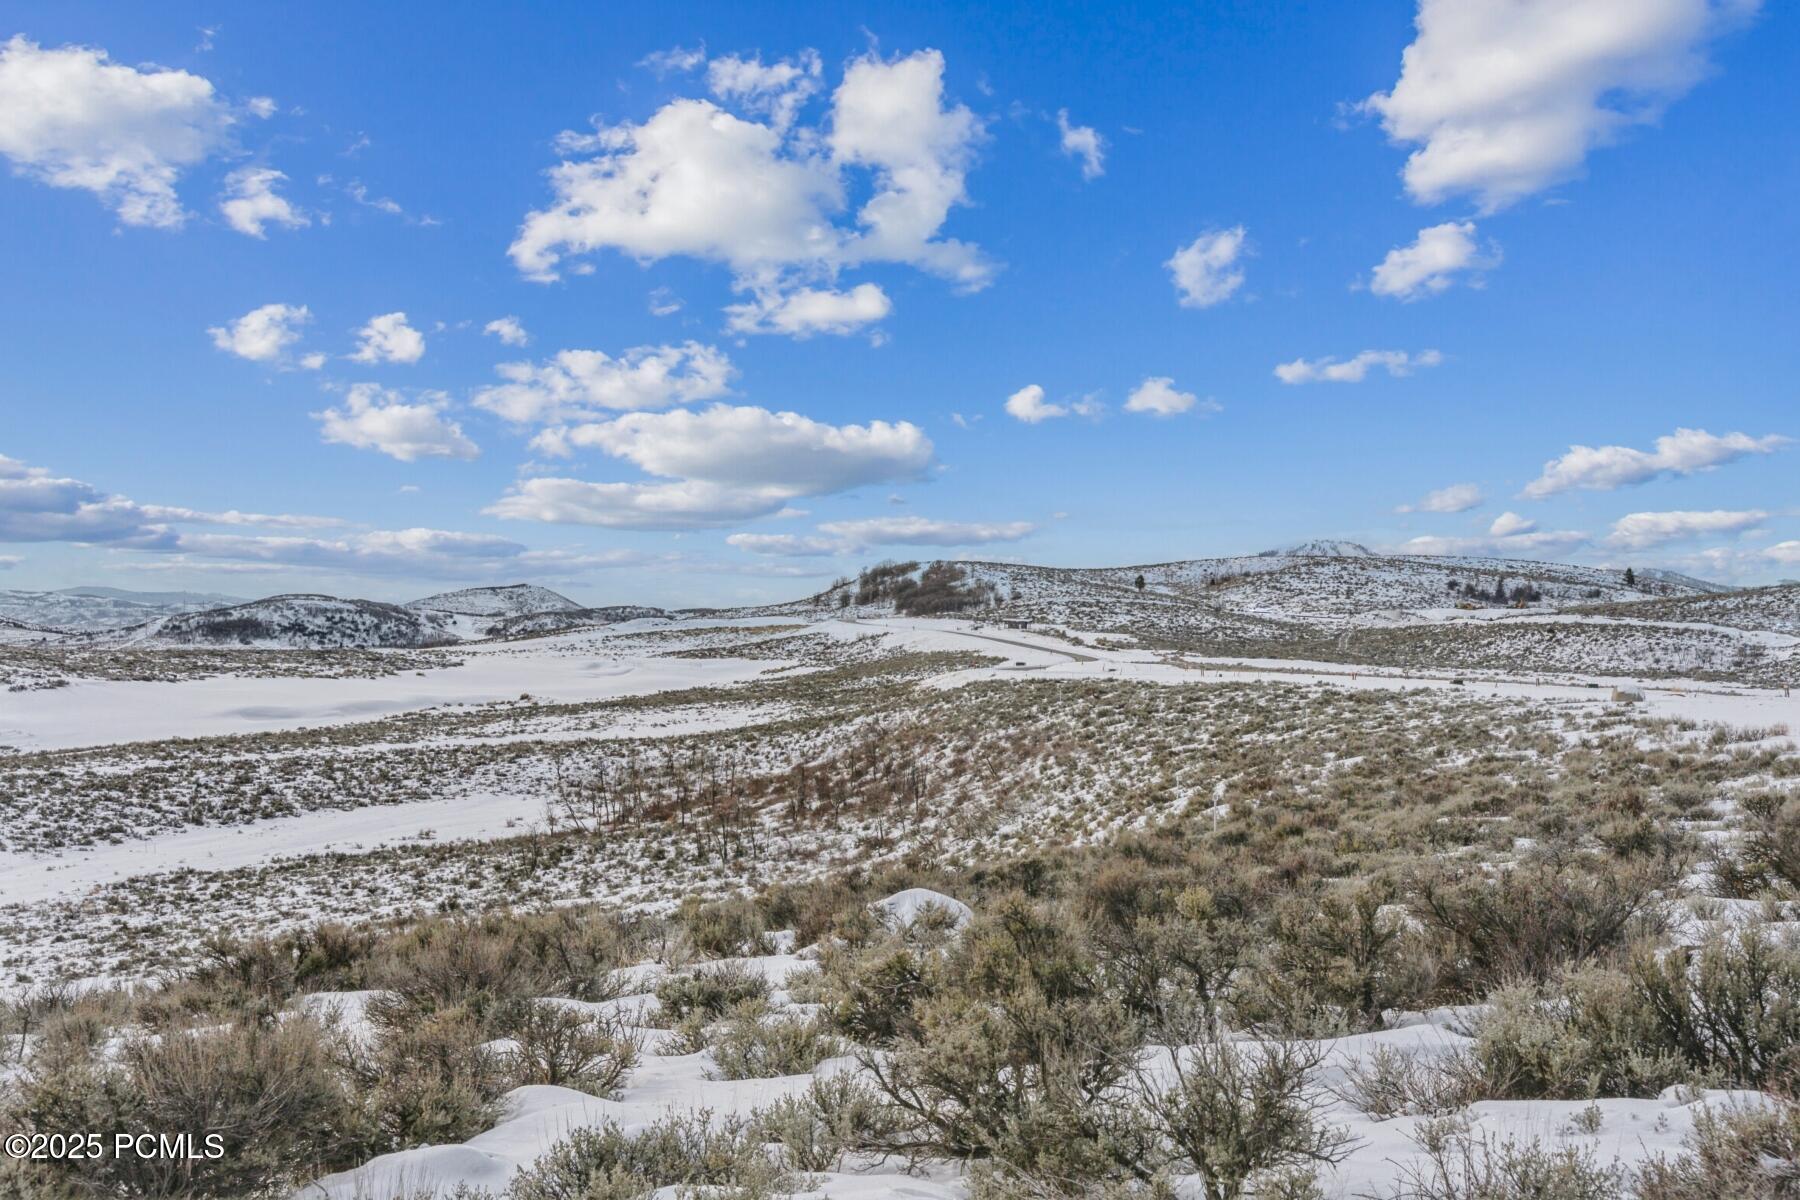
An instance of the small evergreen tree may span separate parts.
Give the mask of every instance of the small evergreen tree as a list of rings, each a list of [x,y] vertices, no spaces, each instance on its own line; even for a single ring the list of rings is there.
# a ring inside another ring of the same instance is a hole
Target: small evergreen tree
[[[1146,589],[1146,581],[1143,573],[1138,573],[1134,581],[1136,590],[1141,593]]]
[[[1628,587],[1636,587],[1636,578],[1634,570],[1630,567],[1627,567],[1624,572],[1623,577],[1624,584]]]

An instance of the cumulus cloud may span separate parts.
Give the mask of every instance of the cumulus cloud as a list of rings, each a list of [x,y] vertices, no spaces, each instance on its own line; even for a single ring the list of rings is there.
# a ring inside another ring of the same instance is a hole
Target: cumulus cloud
[[[533,445],[543,453],[567,453],[577,448],[599,450],[669,482],[587,482],[566,478],[526,479],[487,511],[502,517],[645,529],[683,529],[728,525],[781,512],[794,498],[840,492],[862,485],[919,478],[932,463],[933,445],[919,428],[907,422],[833,426],[793,413],[748,406],[715,405],[703,411],[634,412],[610,421],[549,429]]]
[[[207,79],[185,71],[157,68],[140,69],[112,62],[103,49],[73,46],[47,50],[19,34],[0,46],[0,152],[19,174],[54,187],[88,190],[114,211],[123,224],[170,229],[181,226],[187,216],[174,187],[182,172],[225,148],[234,116]]]
[[[1503,538],[1536,532],[1538,527],[1536,521],[1522,516],[1514,512],[1507,511],[1496,517],[1489,527],[1489,536],[1496,538]]]
[[[1030,384],[1011,394],[1004,404],[1005,411],[1019,421],[1031,424],[1068,415],[1067,407],[1044,402],[1045,391],[1041,385]]]
[[[1739,432],[1716,436],[1699,429],[1678,428],[1673,434],[1659,437],[1651,451],[1622,446],[1572,446],[1567,453],[1546,463],[1539,477],[1527,485],[1520,494],[1525,498],[1538,499],[1575,489],[1607,491],[1623,486],[1643,483],[1663,475],[1688,475],[1709,470],[1752,454],[1771,454],[1792,440],[1777,434],[1755,437]]]
[[[747,59],[732,54],[715,58],[707,64],[706,83],[715,97],[728,102],[735,102],[748,111],[767,116],[774,130],[785,132],[794,122],[801,106],[820,89],[822,78],[822,61],[816,51],[806,50],[795,58],[764,65],[758,55]]]
[[[508,382],[482,389],[474,396],[474,404],[516,423],[572,421],[599,414],[603,410],[656,409],[714,399],[726,394],[735,371],[727,355],[713,347],[690,341],[679,345],[639,346],[614,357],[597,350],[564,350],[540,364],[521,362],[502,364],[495,369]]]
[[[1374,269],[1368,287],[1374,294],[1412,301],[1447,290],[1461,272],[1479,272],[1499,265],[1501,257],[1498,247],[1492,244],[1484,252],[1475,241],[1475,223],[1453,221],[1422,229],[1412,244],[1392,249]]]
[[[1178,249],[1164,265],[1170,270],[1182,307],[1209,307],[1224,302],[1241,287],[1245,278],[1240,262],[1246,250],[1246,229],[1240,225],[1229,229],[1205,232],[1187,245]]]
[[[1211,399],[1202,402],[1194,393],[1181,392],[1175,388],[1171,377],[1148,377],[1129,394],[1125,406],[1126,411],[1164,417],[1174,416],[1194,409],[1198,403],[1201,413],[1221,412],[1221,406]]]
[[[1402,170],[1407,191],[1420,203],[1435,203],[1455,195],[1472,194],[1486,211],[1497,210],[1576,174],[1591,149],[1610,142],[1631,126],[1655,121],[1665,106],[1688,90],[1705,72],[1704,46],[1710,38],[1756,11],[1760,0],[1419,0],[1415,40],[1404,50],[1401,75],[1393,88],[1364,101],[1395,143],[1416,146]]]
[[[524,480],[483,512],[500,518],[623,529],[673,531],[722,527],[779,512],[791,494],[784,488],[744,488],[693,480],[656,483],[592,482],[563,477],[539,477]]]
[[[870,262],[906,263],[972,290],[989,282],[995,268],[976,247],[938,235],[952,208],[966,201],[965,178],[983,127],[967,107],[944,103],[942,54],[931,50],[889,60],[870,55],[851,61],[832,96],[829,120],[823,128],[791,126],[800,104],[817,84],[816,57],[765,66],[758,59],[720,58],[707,73],[715,99],[737,106],[738,113],[705,98],[671,100],[644,122],[599,127],[590,135],[565,134],[558,143],[568,158],[550,172],[552,205],[528,214],[509,252],[521,273],[535,280],[557,279],[567,258],[613,249],[642,262],[682,255],[723,263],[732,269],[740,286],[767,289],[796,275],[829,278],[842,268]],[[851,181],[869,187],[869,197],[848,222],[841,219]]]
[[[1508,558],[1528,558],[1541,555],[1561,555],[1588,543],[1592,540],[1588,534],[1578,531],[1539,531],[1534,528],[1530,531],[1481,537],[1422,536],[1411,539],[1394,548],[1396,553],[1435,556],[1482,556]]]
[[[0,454],[0,542],[65,542],[124,545],[142,549],[169,549],[180,539],[168,526],[175,524],[233,525],[284,528],[325,527],[337,523],[330,518],[297,515],[205,511],[173,506],[141,505],[125,497],[107,493],[84,481],[54,475],[49,471]]]
[[[740,333],[773,333],[805,338],[817,333],[844,335],[853,333],[888,316],[892,309],[891,301],[881,288],[871,283],[863,283],[847,290],[800,288],[788,291],[765,290],[752,301],[727,307],[728,329]]]
[[[1105,140],[1093,127],[1071,124],[1067,110],[1062,108],[1057,115],[1057,124],[1060,135],[1060,144],[1063,154],[1079,159],[1082,177],[1086,180],[1098,179],[1104,172]]]
[[[907,516],[872,518],[821,523],[820,531],[840,540],[849,549],[875,545],[909,545],[958,546],[1016,541],[1025,538],[1035,531],[1036,526],[1028,522],[978,523],[937,520],[922,517]]]
[[[1479,506],[1486,500],[1482,489],[1474,483],[1460,483],[1429,492],[1416,503],[1399,505],[1395,511],[1403,513],[1420,512],[1451,514],[1464,512]]]
[[[209,327],[207,331],[218,349],[251,361],[266,363],[282,362],[288,348],[298,342],[302,336],[300,327],[310,322],[311,314],[307,306],[272,303],[258,307],[224,326]],[[322,359],[315,365],[310,358],[302,361],[302,366],[315,367],[322,364]]]
[[[509,315],[487,322],[483,329],[484,334],[494,336],[507,346],[520,347],[527,345],[531,338],[517,317]]]
[[[361,531],[332,536],[267,535],[182,531],[173,527],[182,524],[300,528],[343,524],[330,518],[231,512],[208,512],[171,506],[144,505],[0,455],[0,541],[96,544],[155,555],[154,562],[129,564],[154,569],[268,571],[295,568],[372,575],[515,578],[522,574],[569,574],[590,569],[641,564],[648,557],[631,551],[595,552],[528,548],[501,536],[424,528]]]
[[[933,446],[922,430],[908,422],[872,421],[865,425],[829,425],[792,412],[774,412],[760,407],[716,405],[702,411],[636,412],[605,422],[576,426],[562,432],[569,446],[598,449],[631,462],[649,474],[744,486],[783,488],[792,496],[825,494],[871,483],[920,478],[932,460]]]
[[[375,450],[406,463],[429,457],[472,459],[480,453],[475,443],[465,436],[459,424],[444,415],[448,400],[436,394],[427,394],[416,403],[406,403],[398,393],[368,382],[350,386],[344,404],[312,415],[321,423],[321,437],[325,442]]]
[[[1612,545],[1633,549],[1643,549],[1675,541],[1702,536],[1743,532],[1761,526],[1771,514],[1761,510],[1725,511],[1727,510],[1695,511],[1640,512],[1628,514],[1616,521],[1607,540]]]
[[[1303,358],[1277,365],[1273,373],[1283,383],[1292,385],[1318,382],[1351,383],[1363,381],[1371,368],[1384,368],[1390,376],[1403,377],[1411,374],[1415,369],[1440,365],[1444,359],[1441,353],[1432,348],[1415,354],[1394,350],[1366,350],[1345,361],[1330,357],[1308,360]]]
[[[292,229],[311,225],[310,216],[276,193],[274,187],[288,178],[283,172],[268,168],[249,167],[232,172],[225,181],[225,191],[218,207],[233,230],[260,239],[265,238],[265,226],[272,224]]]
[[[1789,540],[1767,547],[1763,553],[1766,557],[1785,564],[1800,564],[1800,540]]]
[[[349,357],[354,361],[365,363],[395,363],[408,364],[418,362],[425,352],[425,340],[422,334],[408,324],[406,313],[398,311],[374,317],[357,332],[359,346]]]

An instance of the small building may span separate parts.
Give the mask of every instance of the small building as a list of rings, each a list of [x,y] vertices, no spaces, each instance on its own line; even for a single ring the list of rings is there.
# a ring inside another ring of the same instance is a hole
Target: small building
[[[1029,620],[1021,618],[1002,618],[1002,623],[1004,627],[1011,629],[1018,629],[1023,630],[1029,628],[1030,624]]]

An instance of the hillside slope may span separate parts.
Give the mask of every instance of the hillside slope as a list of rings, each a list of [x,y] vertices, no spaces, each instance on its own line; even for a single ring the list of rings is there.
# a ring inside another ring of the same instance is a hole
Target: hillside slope
[[[291,649],[327,649],[436,646],[455,642],[448,615],[430,612],[416,612],[398,605],[312,594],[280,595],[227,608],[168,616],[132,629],[95,636],[101,644],[152,646],[231,646]]]
[[[483,617],[504,618],[548,612],[568,612],[580,610],[582,606],[554,591],[537,585],[521,583],[511,585],[470,588],[440,593],[408,602],[403,607],[415,611],[431,611]]]

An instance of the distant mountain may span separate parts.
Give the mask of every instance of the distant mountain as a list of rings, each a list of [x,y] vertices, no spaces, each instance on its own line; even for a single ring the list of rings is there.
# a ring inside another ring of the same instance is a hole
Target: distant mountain
[[[224,594],[183,591],[144,591],[98,586],[80,586],[57,590],[60,595],[113,599],[140,604],[178,607],[190,610],[223,607],[247,603],[248,598]]]
[[[235,598],[183,592],[141,593],[109,588],[75,588],[62,591],[0,590],[0,617],[22,624],[56,631],[89,632],[133,626],[164,616],[243,602]]]
[[[414,611],[397,605],[313,594],[276,596],[224,608],[166,616],[131,629],[94,635],[98,643],[161,646],[326,649],[396,647],[412,648],[451,644],[458,640],[447,614]]]
[[[1364,545],[1352,541],[1328,539],[1314,539],[1301,542],[1291,546],[1263,551],[1257,557],[1377,557],[1374,552]]]
[[[630,620],[667,617],[672,614],[660,608],[632,605],[619,605],[528,613],[502,619],[487,627],[486,634],[495,637],[511,637],[559,632],[584,627],[608,625]]]
[[[560,594],[539,585],[521,584],[463,589],[441,593],[408,602],[403,607],[418,612],[429,611],[471,616],[505,618],[536,614],[580,611],[582,606]]]

